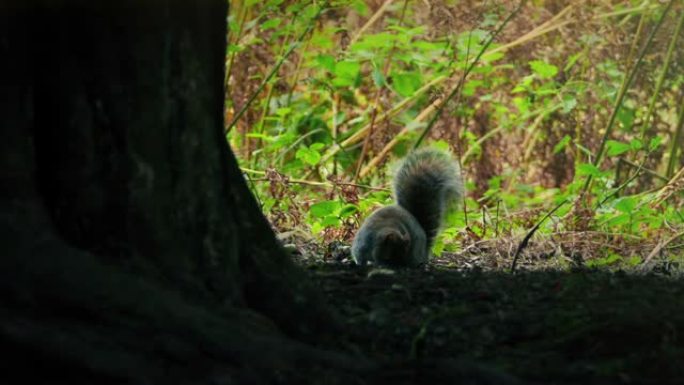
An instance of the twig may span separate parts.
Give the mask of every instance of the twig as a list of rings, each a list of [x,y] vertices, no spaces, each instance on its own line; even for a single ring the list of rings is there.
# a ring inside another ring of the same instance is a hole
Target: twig
[[[349,186],[366,189],[367,190],[380,191],[384,191],[388,192],[391,189],[382,187],[375,187],[361,184],[342,182],[324,182],[312,181],[301,179],[288,178],[287,183],[301,184],[304,185],[324,187],[329,187],[333,188],[339,186]],[[250,169],[241,167],[241,171],[246,174],[252,174],[265,176],[267,173],[264,171]],[[259,182],[272,181],[268,178],[259,178],[257,179],[250,179],[250,180]]]
[[[362,34],[372,25],[378,20],[393,1],[394,0],[387,0],[375,13],[357,32],[350,41],[350,45],[357,41]]]
[[[667,167],[666,174],[668,178],[672,176],[674,171],[674,168],[678,158],[678,154],[682,152],[682,142],[684,138],[684,90],[682,90],[678,103],[680,110],[677,123],[672,141],[672,145],[670,151],[670,156]],[[680,154],[679,156],[684,156],[684,154]]]
[[[514,273],[516,268],[519,256],[523,249],[527,246],[529,241],[534,234],[540,227],[542,223],[556,211],[561,207],[569,201],[566,199],[559,204],[545,215],[542,219],[538,221],[532,229],[528,232],[519,245],[514,256],[511,267],[511,273]]]
[[[669,69],[675,47],[683,25],[684,25],[684,10],[682,10],[673,35],[670,41],[662,68],[662,70],[657,80],[655,88],[647,109],[647,111],[644,117],[640,133],[640,138],[643,142],[649,132],[650,134],[650,120],[654,113],[656,101],[659,99],[661,89]]]
[[[486,52],[487,55],[497,52],[504,51],[508,49],[525,43],[544,34],[548,33],[568,24],[577,22],[573,20],[565,21],[549,27],[543,28],[547,24],[552,21],[567,13],[567,7],[551,19],[514,41],[492,49]],[[423,86],[412,95],[402,100],[391,109],[376,119],[377,123],[393,117],[431,88],[440,85],[451,78],[444,76],[439,76]],[[357,131],[338,145],[333,145],[322,158],[321,162],[327,161],[343,148],[350,146],[365,138],[369,129],[370,123]],[[646,7],[636,7],[594,16],[593,19],[598,19],[621,15],[626,13],[643,11],[657,8],[657,5]],[[435,104],[440,104],[443,99],[437,99],[422,111],[431,112]],[[395,136],[399,137],[409,131],[405,127],[400,133]],[[414,122],[423,121],[416,118]],[[361,176],[366,175],[362,169]]]
[[[657,172],[645,167],[643,167],[643,163],[641,164],[637,164],[631,161],[624,158],[619,159],[624,163],[633,168],[641,169],[644,173],[648,174],[656,178],[666,182],[670,180],[669,178],[665,176],[658,173]]]
[[[500,126],[490,131],[483,135],[474,143],[470,146],[466,152],[461,158],[460,162],[465,163],[469,159],[471,155],[473,155],[478,147],[485,141],[498,133],[504,129]]]
[[[238,30],[236,36],[238,36],[234,39],[234,43],[237,44],[241,37],[243,30],[246,16],[247,12],[247,5],[243,3],[239,15]],[[226,71],[224,75],[224,85],[228,90],[228,84],[232,70],[233,65],[237,52],[233,51],[230,56],[230,57],[226,66]],[[231,35],[229,35],[230,40],[233,40]]]
[[[624,80],[620,89],[614,106],[594,161],[593,165],[598,167],[601,163],[607,142],[612,132],[616,119],[628,90],[635,76],[637,71],[640,67],[646,53],[651,46],[655,35],[659,29],[675,0],[670,0],[655,26],[651,31],[645,44],[642,48],[636,61],[630,70],[627,76]],[[581,191],[580,195],[584,195],[589,189],[592,179],[592,175],[588,175],[585,183]]]
[[[372,138],[378,111],[378,106],[380,98],[384,89],[384,84],[379,84],[373,100],[370,125],[368,133],[365,138],[360,156],[358,158],[353,180],[357,182],[362,165],[367,153],[371,137]],[[392,46],[390,51],[385,61],[385,64],[383,70],[383,78],[386,79],[388,74],[392,58],[396,50],[396,41]],[[401,26],[403,22],[408,4],[408,0],[404,0],[404,3],[398,25]],[[385,4],[389,4],[392,0],[388,0]]]
[[[421,142],[434,125],[439,118],[449,102],[455,95],[459,94],[467,76],[478,63],[483,54],[485,53],[491,44],[509,22],[519,13],[526,1],[527,0],[521,0],[515,10],[511,12],[503,22],[490,37],[478,53],[478,54],[465,71],[457,85],[451,91],[441,104],[413,146],[414,149],[420,146]]]
[[[573,20],[565,21],[548,27],[544,27],[551,22],[558,19],[569,11],[568,6],[551,19],[537,27],[523,36],[510,43],[489,50],[484,54],[489,54],[506,50],[525,43],[544,34],[548,33],[568,24],[577,22]],[[376,118],[376,124],[391,118],[395,116],[411,103],[428,90],[447,81],[451,77],[439,76],[423,86],[412,95],[402,100],[391,109]],[[324,163],[344,148],[351,146],[363,139],[367,135],[371,125],[367,124],[339,144],[334,144],[323,156],[321,162]],[[360,177],[367,175],[374,165],[378,164],[389,151],[401,140],[400,138],[410,130],[406,127],[397,134],[393,140],[386,145],[381,152],[362,169]],[[593,19],[599,19],[622,15],[627,13],[638,12],[657,8],[657,5],[647,7],[643,6],[626,9],[594,16]],[[413,121],[414,123],[422,121],[425,115],[434,111],[435,106],[441,104],[443,99],[437,99],[422,111]]]
[[[649,254],[642,263],[641,268],[642,271],[646,270],[648,263],[652,260],[654,256],[661,252],[663,248],[664,248],[673,241],[678,238],[684,235],[684,231],[680,231],[682,232],[677,233],[671,237],[664,241],[661,240],[656,246]]]
[[[611,198],[617,194],[630,183],[642,174],[641,173],[645,164],[648,159],[651,152],[648,152],[644,157],[640,165],[639,164],[637,169],[631,177],[630,177],[602,199],[597,205],[595,209],[596,210],[602,206],[606,202]]]
[[[676,173],[675,173],[665,186],[658,190],[655,201],[653,202],[652,207],[655,207],[660,205],[677,191],[681,191],[684,187],[684,167],[683,167]]]
[[[323,11],[328,6],[328,2],[322,4],[315,15],[309,22],[308,26],[290,46],[284,54],[278,61],[247,101],[238,112],[227,126],[224,132],[229,133],[232,128],[239,120],[256,98],[259,95],[266,85],[277,72],[282,65],[300,44],[301,42],[313,28],[316,22],[321,15]]]
[[[392,140],[386,144],[383,148],[362,170],[359,177],[363,177],[366,175],[383,160],[385,156],[391,151],[394,146],[402,140],[403,135],[409,131],[409,124],[398,133],[398,134],[394,136]],[[424,119],[433,111],[437,108],[441,100],[436,100],[427,108],[422,111],[413,121],[415,123],[421,122]]]
[[[432,88],[446,79],[446,76],[439,76],[426,84],[414,93],[397,104],[391,109],[379,116],[376,120],[378,124],[397,115],[412,102]],[[339,152],[339,151],[356,143],[363,139],[367,134],[371,125],[367,124],[342,142],[334,145],[329,149],[321,159],[321,163],[325,162]]]
[[[449,101],[456,95],[460,95],[460,91],[467,75],[471,72],[483,54],[509,21],[517,14],[527,0],[522,0],[516,9],[511,13],[491,36],[482,48],[476,57],[465,70],[460,80],[457,84],[445,98],[437,99],[426,108],[420,112],[413,122],[420,122],[433,111],[436,111],[414,145],[414,149],[418,147],[427,133],[436,122]],[[389,152],[401,139],[403,135],[409,131],[409,125],[406,125],[376,156],[361,171],[360,176],[362,177],[368,174],[376,165],[380,163]]]

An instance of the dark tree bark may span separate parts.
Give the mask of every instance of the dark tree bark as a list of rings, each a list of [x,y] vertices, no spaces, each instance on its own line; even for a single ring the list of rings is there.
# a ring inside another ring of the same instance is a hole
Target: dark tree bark
[[[116,0],[11,0],[0,2],[0,245],[0,346],[4,347],[0,368],[0,383],[161,383],[165,384],[204,383],[405,383],[421,380],[448,383],[503,383],[498,373],[446,360],[385,366],[312,346],[337,325],[303,275],[284,254],[246,186],[223,135],[223,69],[227,12],[225,0]]]
[[[0,261],[1,311],[0,340],[16,353],[4,369],[28,362],[52,370],[53,378],[43,372],[33,372],[37,377],[68,381],[109,378],[112,382],[128,381],[197,380],[198,373],[213,378],[271,378],[272,373],[293,371],[292,361],[309,356],[311,348],[286,339],[282,332],[302,340],[333,324],[316,293],[284,254],[248,190],[223,136],[223,68],[227,12],[225,0],[179,1],[60,1],[28,2],[19,0],[0,3],[1,146],[0,151],[1,202],[0,227],[3,255]]]

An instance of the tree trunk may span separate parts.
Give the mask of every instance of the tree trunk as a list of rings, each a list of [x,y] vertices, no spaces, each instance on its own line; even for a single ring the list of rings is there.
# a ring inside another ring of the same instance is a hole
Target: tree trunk
[[[320,299],[282,251],[248,189],[223,136],[223,73],[227,12],[225,0],[178,1],[54,1],[34,2],[18,0],[0,3],[0,99],[0,175],[2,188],[0,231],[4,253],[0,260],[0,340],[14,352],[5,369],[27,362],[52,371],[52,381],[87,381],[93,378],[126,381],[198,380],[198,373],[214,378],[268,378],[278,370],[286,370],[293,359],[310,356],[311,348],[284,339],[281,330],[290,336],[314,338],[316,332],[333,325]],[[44,379],[46,372],[34,371],[21,376],[37,376]]]
[[[0,229],[0,346],[5,347],[0,372],[0,383],[145,383],[150,384],[221,383],[408,383],[419,380],[446,383],[513,383],[510,379],[480,367],[447,360],[382,365],[310,345],[338,326],[315,291],[283,252],[252,197],[223,136],[223,70],[227,12],[225,0],[42,0],[10,0],[0,2]]]

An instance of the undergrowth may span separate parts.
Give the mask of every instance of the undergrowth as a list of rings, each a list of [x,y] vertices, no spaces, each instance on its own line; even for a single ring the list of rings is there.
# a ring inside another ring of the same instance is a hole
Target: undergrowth
[[[532,2],[486,1],[251,1],[232,1],[226,59],[226,137],[237,154],[247,180],[275,229],[286,242],[349,243],[363,219],[376,208],[391,203],[389,184],[391,164],[418,144],[448,149],[460,160],[468,193],[460,210],[453,212],[433,249],[436,255],[482,250],[501,256],[507,269],[525,235],[532,235],[521,260],[554,254],[554,266],[561,268],[577,263],[592,267],[650,269],[656,260],[678,266],[684,262],[684,134],[684,70],[683,3],[675,1],[538,1]]]

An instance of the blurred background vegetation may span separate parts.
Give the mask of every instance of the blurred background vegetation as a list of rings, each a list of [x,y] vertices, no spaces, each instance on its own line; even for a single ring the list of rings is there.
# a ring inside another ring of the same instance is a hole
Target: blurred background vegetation
[[[226,68],[226,135],[254,192],[276,231],[326,243],[335,240],[349,242],[363,219],[374,209],[391,202],[389,187],[392,163],[416,146],[435,146],[450,150],[460,160],[467,190],[464,208],[453,215],[434,249],[436,253],[458,251],[481,242],[521,238],[537,224],[541,224],[533,240],[572,259],[577,250],[593,265],[641,266],[658,255],[680,264],[684,241],[684,167],[682,124],[684,117],[684,3],[680,0],[483,1],[465,0],[339,0],[323,1],[231,1]]]

